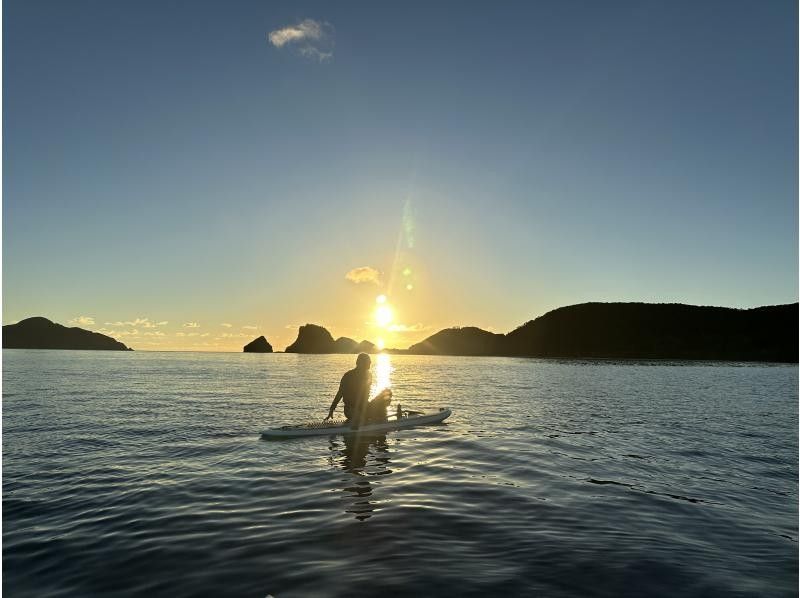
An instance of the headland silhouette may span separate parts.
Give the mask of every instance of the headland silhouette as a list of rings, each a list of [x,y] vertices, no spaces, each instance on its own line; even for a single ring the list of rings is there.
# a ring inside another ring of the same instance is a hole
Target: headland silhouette
[[[2,326],[2,348],[7,349],[52,349],[133,351],[127,346],[111,337],[77,327],[68,327],[55,323],[44,317],[31,317],[14,324]]]
[[[392,354],[561,358],[586,358],[745,361],[798,362],[798,303],[743,309],[677,304],[625,303],[600,303],[593,302],[558,308],[524,324],[506,334],[500,334],[469,326],[444,329],[405,349],[385,349]],[[109,336],[76,327],[66,327],[42,317],[32,317],[15,324],[3,326],[3,348],[50,349],[133,350]],[[366,340],[359,342],[347,337],[334,338],[325,327],[315,324],[307,324],[299,327],[297,339],[284,350],[288,353],[327,354],[379,353],[375,344]],[[243,352],[272,353],[274,348],[263,335],[243,347]]]

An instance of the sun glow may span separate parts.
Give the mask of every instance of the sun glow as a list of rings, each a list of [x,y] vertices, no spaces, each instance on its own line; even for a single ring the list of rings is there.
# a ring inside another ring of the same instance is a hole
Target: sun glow
[[[390,306],[386,305],[381,305],[375,309],[375,320],[378,325],[385,328],[392,322],[393,318],[393,312]]]
[[[385,294],[380,294],[375,299],[377,306],[374,313],[374,319],[377,325],[382,328],[385,328],[393,321],[394,317],[393,311],[391,307],[387,302],[387,298]]]
[[[385,342],[382,338],[378,338],[376,342],[376,346],[378,350],[383,350],[385,347]]]

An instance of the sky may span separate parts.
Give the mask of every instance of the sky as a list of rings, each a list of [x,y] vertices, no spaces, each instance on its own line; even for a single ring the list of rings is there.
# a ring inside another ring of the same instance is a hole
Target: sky
[[[794,302],[798,300],[798,7],[790,1],[444,2],[138,2],[6,0],[3,4],[3,324],[36,315],[109,334],[138,350],[239,350],[262,333],[278,351],[293,341],[301,324],[318,323],[338,335],[403,348],[445,327],[472,325],[503,333],[560,306],[590,301],[645,301],[745,307]]]

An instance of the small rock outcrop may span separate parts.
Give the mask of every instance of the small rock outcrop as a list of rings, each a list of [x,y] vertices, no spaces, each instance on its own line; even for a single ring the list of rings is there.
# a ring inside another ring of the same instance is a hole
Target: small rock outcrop
[[[243,347],[243,352],[256,353],[273,353],[273,348],[268,342],[266,338],[262,335],[252,341]]]
[[[105,350],[132,351],[127,346],[111,337],[95,332],[76,327],[68,327],[55,323],[44,317],[31,317],[14,324],[2,326],[3,339],[2,345],[4,349],[51,349],[74,350]]]

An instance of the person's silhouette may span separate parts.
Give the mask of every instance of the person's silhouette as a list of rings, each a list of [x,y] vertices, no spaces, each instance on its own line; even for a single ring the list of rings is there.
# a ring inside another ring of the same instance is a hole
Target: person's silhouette
[[[386,407],[390,404],[392,394],[389,389],[385,389],[371,401],[369,401],[369,392],[372,382],[372,377],[370,372],[371,360],[369,355],[365,353],[360,353],[357,358],[355,368],[346,372],[342,377],[339,388],[331,404],[328,415],[325,420],[332,418],[335,410],[340,400],[344,401],[344,412],[346,419],[356,425],[370,421],[384,421],[386,417]]]

